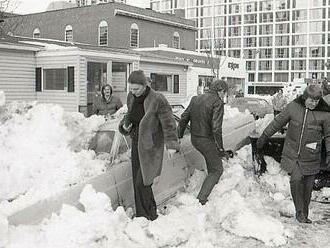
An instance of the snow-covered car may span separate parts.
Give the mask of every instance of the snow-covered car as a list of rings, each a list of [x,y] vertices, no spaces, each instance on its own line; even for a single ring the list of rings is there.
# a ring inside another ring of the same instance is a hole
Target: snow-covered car
[[[68,189],[55,196],[40,201],[8,217],[9,223],[14,225],[23,224],[32,224],[40,222],[43,219],[60,210],[63,204],[68,204],[83,209],[83,206],[79,202],[80,193],[87,184],[91,184],[97,192],[104,192],[110,197],[112,206],[114,209],[121,205],[125,208],[134,207],[134,200],[130,154],[130,137],[121,135],[118,129],[119,120],[108,120],[96,133],[91,142],[91,149],[94,149],[100,158],[108,160],[108,168],[106,172],[87,181],[87,182],[72,186]],[[178,190],[183,189],[192,174],[194,169],[202,170],[206,167],[204,159],[191,145],[189,129],[187,129],[181,142],[181,151],[170,157],[165,148],[164,155],[163,166],[161,176],[155,179],[153,187],[155,198],[158,205],[163,203],[175,195]],[[227,150],[235,151],[241,147],[247,139],[250,132],[255,129],[255,124],[252,116],[239,114],[235,118],[225,119],[223,124],[224,144]],[[176,118],[180,117],[176,114]]]
[[[267,114],[269,114],[273,113],[273,109],[271,104],[264,99],[251,97],[239,97],[237,98],[233,98],[229,103],[230,106],[234,108],[238,108],[239,111],[243,112],[248,109],[250,113],[257,119],[260,117],[262,118],[263,117]]]

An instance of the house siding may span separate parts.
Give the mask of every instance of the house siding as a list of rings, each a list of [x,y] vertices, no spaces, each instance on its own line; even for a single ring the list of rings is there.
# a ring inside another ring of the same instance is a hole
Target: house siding
[[[65,68],[72,65],[75,69],[74,76],[75,87],[75,91],[71,92],[55,90],[42,90],[42,92],[37,92],[36,94],[38,102],[43,103],[49,103],[58,104],[63,107],[65,111],[78,111],[79,88],[81,88],[76,86],[80,84],[79,79],[80,68],[79,67],[79,56],[37,56],[37,67],[41,67],[42,69],[53,68]]]
[[[6,96],[6,101],[13,101],[17,100],[30,101],[36,99],[35,88],[35,67],[36,63],[34,55],[34,52],[26,51],[19,51],[3,49],[0,49],[0,90],[4,91]]]
[[[144,62],[140,62],[140,69],[143,70],[146,76],[149,77],[151,73],[168,74],[175,75],[179,75],[179,93],[161,92],[159,93],[161,93],[166,97],[170,104],[182,104],[185,100],[187,96],[187,74],[184,70],[184,66],[178,65],[173,65],[161,64]]]

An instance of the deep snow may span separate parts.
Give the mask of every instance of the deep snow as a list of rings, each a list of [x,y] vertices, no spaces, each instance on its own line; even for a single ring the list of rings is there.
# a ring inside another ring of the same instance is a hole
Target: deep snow
[[[119,206],[115,211],[111,209],[110,199],[104,194],[95,192],[91,186],[86,186],[79,199],[85,208],[85,213],[69,205],[64,205],[61,212],[37,225],[15,227],[7,224],[6,216],[34,202],[59,191],[71,184],[83,181],[105,171],[105,161],[97,158],[94,152],[87,149],[93,133],[105,120],[101,117],[85,118],[79,113],[66,113],[59,106],[33,103],[16,103],[0,106],[0,247],[71,247],[231,247],[264,247],[269,246],[292,247],[330,247],[329,224],[327,217],[330,213],[329,205],[311,203],[311,219],[316,221],[311,225],[298,224],[292,217],[294,212],[289,190],[289,178],[272,158],[267,158],[268,172],[258,179],[253,174],[251,151],[250,145],[243,147],[234,158],[224,162],[224,173],[210,196],[209,201],[204,207],[195,199],[205,174],[199,171],[195,172],[184,192],[179,192],[176,197],[170,200],[165,208],[159,208],[159,218],[152,222],[142,218],[131,218],[131,209],[125,210]],[[257,130],[261,131],[273,117],[267,116],[262,120],[257,120]],[[323,193],[327,195],[329,190],[325,189]]]

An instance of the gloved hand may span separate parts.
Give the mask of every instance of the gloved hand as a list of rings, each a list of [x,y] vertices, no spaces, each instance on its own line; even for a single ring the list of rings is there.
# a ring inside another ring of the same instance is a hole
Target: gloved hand
[[[229,158],[232,158],[234,154],[230,151],[226,151],[223,149],[219,149],[219,150],[220,157],[224,157],[227,161]]]
[[[262,152],[264,146],[267,142],[268,139],[266,135],[262,134],[258,139],[256,145],[257,151],[258,153]]]

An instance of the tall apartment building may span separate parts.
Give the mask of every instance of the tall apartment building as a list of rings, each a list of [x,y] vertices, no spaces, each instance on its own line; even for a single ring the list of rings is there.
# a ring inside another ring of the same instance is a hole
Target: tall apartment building
[[[316,78],[320,79],[324,77],[330,78],[330,0],[151,0],[151,9],[167,13],[174,13],[179,10],[184,10],[186,19],[193,19],[198,30],[196,37],[196,50],[246,59],[246,68],[248,72],[248,91],[259,93],[267,92],[270,87],[278,87],[297,78]]]

